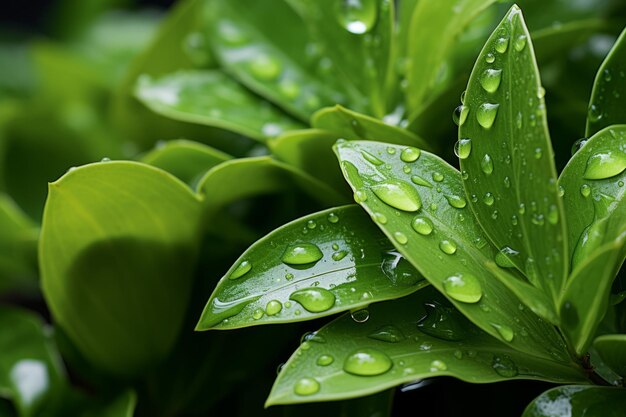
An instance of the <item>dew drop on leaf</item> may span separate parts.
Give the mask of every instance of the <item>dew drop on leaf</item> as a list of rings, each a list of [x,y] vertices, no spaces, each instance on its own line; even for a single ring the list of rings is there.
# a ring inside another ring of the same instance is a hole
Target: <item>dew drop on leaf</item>
[[[606,152],[597,153],[589,157],[583,176],[586,179],[598,180],[613,177],[623,172],[626,168],[626,152],[618,152],[608,151]]]
[[[507,325],[495,323],[491,323],[491,324],[496,330],[503,340],[510,342],[513,340],[514,336],[514,331]]]
[[[282,262],[291,265],[302,265],[311,264],[320,260],[323,256],[323,254],[319,247],[311,243],[298,243],[300,244],[291,245],[287,247],[282,257]]]
[[[229,279],[234,280],[240,278],[250,271],[252,269],[252,265],[250,261],[244,260],[237,266],[229,276]]]
[[[390,179],[392,180],[386,180],[372,186],[371,188],[375,195],[383,202],[392,207],[403,211],[412,212],[418,211],[422,205],[421,198],[415,189],[409,184],[401,180]]]
[[[479,81],[484,90],[489,93],[493,93],[497,91],[500,85],[502,76],[502,69],[486,69],[479,78]]]
[[[387,325],[379,328],[373,332],[368,335],[368,337],[373,339],[382,341],[390,343],[396,343],[401,341],[405,339],[404,334],[396,327],[392,325]]]
[[[430,235],[432,232],[434,227],[432,221],[426,217],[418,216],[412,220],[411,227],[418,233],[422,235]]]
[[[393,364],[390,358],[383,352],[377,349],[371,348],[362,348],[350,354],[346,359],[343,366],[344,371],[350,374],[361,376],[372,376],[384,374],[390,370]]]
[[[421,155],[421,151],[417,148],[413,147],[407,147],[402,150],[400,155],[400,159],[404,162],[408,163],[416,161],[420,156]]]
[[[315,313],[327,311],[334,306],[336,297],[333,293],[326,289],[315,287],[310,287],[308,288],[303,288],[295,291],[290,294],[289,299],[297,302],[303,306],[307,311]]]
[[[499,104],[489,103],[482,103],[478,108],[476,114],[476,118],[478,122],[482,127],[486,129],[490,129],[493,125],[495,121],[498,112]]]
[[[506,356],[501,356],[495,355],[492,362],[492,367],[497,374],[507,378],[511,378],[517,376],[519,372],[517,366],[510,357]]]
[[[456,155],[459,159],[467,159],[471,152],[472,144],[471,139],[467,138],[462,138],[457,141],[454,147],[454,151]]]
[[[358,35],[363,34],[371,30],[376,23],[378,16],[378,8],[376,0],[341,0],[337,2],[337,8],[336,13],[339,24],[349,32]]]
[[[319,366],[327,366],[333,363],[335,358],[331,355],[325,354],[321,354],[317,359],[316,364]]]
[[[456,300],[465,303],[477,303],[482,297],[482,288],[477,278],[473,275],[466,273],[460,273],[448,277],[443,282],[444,291],[447,295]]]
[[[320,384],[316,379],[312,378],[301,378],[295,383],[294,388],[294,394],[302,396],[307,396],[315,394],[320,391]]]
[[[265,311],[268,316],[273,316],[281,312],[283,306],[281,302],[277,300],[272,300],[268,302],[266,306]]]

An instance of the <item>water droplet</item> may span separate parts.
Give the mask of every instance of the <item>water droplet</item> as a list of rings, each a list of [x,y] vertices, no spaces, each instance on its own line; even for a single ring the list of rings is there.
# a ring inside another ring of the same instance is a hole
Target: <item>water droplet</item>
[[[455,208],[461,209],[467,206],[467,201],[463,197],[455,195],[445,195],[445,197],[450,205]]]
[[[514,333],[512,329],[507,325],[494,323],[490,323],[496,330],[503,340],[510,342],[512,341],[514,337]]]
[[[564,190],[563,186],[559,185],[558,188],[558,193],[559,197],[563,197],[565,194],[565,188]]]
[[[432,232],[434,227],[431,220],[425,217],[418,216],[413,219],[411,224],[413,229],[417,232],[422,235],[430,235]]]
[[[316,364],[319,366],[327,366],[333,363],[334,361],[334,357],[330,355],[326,354],[323,354],[318,357]]]
[[[545,97],[546,91],[544,87],[540,86],[539,85],[537,92],[537,98],[541,99]]]
[[[381,166],[384,162],[380,159],[374,155],[366,151],[362,151],[361,153],[364,159],[365,159],[369,162],[377,166]]]
[[[449,255],[454,255],[452,254],[456,253],[457,247],[456,243],[450,240],[443,240],[439,242],[439,247],[441,251]]]
[[[351,311],[351,317],[353,321],[359,323],[363,323],[369,320],[369,310],[365,308],[364,309],[354,310],[356,311]]]
[[[425,315],[419,319],[417,326],[420,331],[431,336],[444,340],[453,341],[458,341],[466,338],[469,334],[469,323],[466,318],[454,308],[443,305],[437,301],[433,301],[424,305],[425,311]]]
[[[519,256],[519,252],[507,246],[505,246],[497,253],[495,257],[495,261],[497,265],[503,268],[511,268],[515,266],[515,264],[512,260]]]
[[[323,258],[323,254],[319,248],[319,247],[311,243],[299,243],[299,244],[288,246],[285,251],[282,257],[282,262],[291,265],[304,265],[316,262]]]
[[[511,358],[507,356],[499,356],[495,355],[492,362],[492,367],[497,374],[507,378],[511,378],[517,376],[519,371],[517,367]]]
[[[536,147],[534,151],[534,155],[535,159],[539,159],[541,158],[543,154],[542,153],[542,149],[540,147]]]
[[[361,376],[373,376],[383,374],[390,370],[393,364],[390,358],[382,351],[372,348],[363,348],[354,352],[347,357],[344,363],[343,368],[344,371],[351,374]]]
[[[495,42],[495,49],[497,52],[502,54],[506,52],[508,48],[509,39],[506,37],[499,37]]]
[[[493,93],[497,91],[501,83],[502,71],[501,69],[486,69],[482,74],[479,79],[479,81],[484,90],[489,93]]]
[[[549,208],[547,216],[548,222],[551,224],[557,224],[559,218],[559,214],[558,209],[556,205],[551,205]]]
[[[306,225],[308,229],[315,229],[317,225],[317,223],[313,220],[309,220]]]
[[[272,300],[268,302],[266,306],[265,311],[268,316],[273,316],[281,312],[283,306],[281,302],[277,300]]]
[[[307,396],[315,394],[320,391],[320,384],[316,379],[312,378],[300,378],[294,386],[294,393],[301,396]]]
[[[478,122],[482,127],[486,129],[490,129],[494,123],[498,112],[499,104],[487,103],[482,103],[478,108],[476,113],[476,117]]]
[[[327,218],[327,220],[331,223],[335,224],[336,223],[339,221],[339,217],[334,213],[330,213]]]
[[[580,189],[580,192],[582,196],[586,198],[587,197],[590,195],[591,191],[591,189],[589,185],[585,184],[583,184]]]
[[[263,309],[259,308],[258,308],[253,311],[253,315],[252,316],[254,320],[258,320],[262,318],[265,313]]]
[[[331,256],[334,261],[339,261],[343,259],[348,253],[347,251],[343,250],[335,252]]]
[[[387,218],[384,214],[380,213],[374,213],[372,217],[375,222],[382,224],[386,224],[387,222]]]
[[[514,42],[514,47],[516,51],[521,52],[525,47],[527,43],[527,39],[526,35],[522,34],[518,35],[520,36],[517,36]]]
[[[306,332],[301,338],[300,343],[303,344],[306,342],[326,343],[326,339],[322,336],[318,334],[319,333],[315,331],[313,332]],[[309,343],[309,347],[310,347],[310,343]]]
[[[391,155],[394,155],[396,153],[396,149],[393,147],[388,147],[387,149],[387,153]]]
[[[416,175],[411,176],[411,180],[414,184],[427,187],[430,188],[432,188],[432,184],[427,181],[421,177]]]
[[[310,287],[297,290],[290,294],[289,299],[297,302],[303,306],[307,311],[316,313],[317,312],[323,312],[328,310],[334,306],[335,302],[335,295],[331,292],[325,289],[317,287]]]
[[[573,144],[571,150],[571,154],[572,156],[581,149],[587,143],[589,139],[587,138],[580,138]]]
[[[458,105],[460,106],[456,107],[453,113],[453,122],[458,126],[462,126],[465,122],[469,113],[469,107],[464,105]]]
[[[404,233],[397,231],[398,232],[394,232],[393,236],[396,241],[401,244],[404,245],[408,243],[408,239],[406,235]]]
[[[597,180],[609,178],[619,174],[626,170],[626,153],[622,152],[617,152],[610,151],[606,152],[597,153],[589,157],[583,177],[587,179]]]
[[[355,202],[360,203],[365,202],[367,199],[367,195],[364,191],[360,190],[358,190],[354,192],[354,198]]]
[[[447,370],[447,366],[444,361],[438,360],[433,360],[430,365],[430,372],[438,372]]]
[[[597,122],[601,120],[603,116],[602,112],[597,105],[593,104],[589,107],[588,112],[588,120],[594,123]]]
[[[367,336],[373,339],[382,341],[390,343],[396,343],[401,341],[405,339],[404,334],[396,327],[392,325],[387,325],[378,329],[372,333]]]
[[[282,67],[279,61],[275,58],[268,55],[259,55],[254,58],[250,63],[250,70],[254,76],[262,80],[267,81],[271,81],[275,79],[279,76],[282,71]]]
[[[465,90],[461,93],[460,98],[460,102],[463,104],[465,104],[465,100],[466,90]]]
[[[416,161],[420,156],[422,152],[418,149],[414,147],[406,147],[408,148],[404,148],[401,152],[400,159],[404,162],[408,163]]]
[[[371,30],[377,21],[378,15],[377,0],[342,0],[337,3],[336,15],[339,24],[351,33],[359,35],[363,34]]]
[[[234,280],[239,278],[243,276],[247,273],[252,269],[252,265],[249,261],[245,260],[244,260],[237,266],[229,276],[229,279]]]
[[[490,64],[495,62],[495,55],[492,53],[487,53],[485,57],[485,61]]]
[[[472,143],[470,138],[462,138],[457,141],[454,147],[454,151],[456,155],[460,159],[467,159],[471,152]]]
[[[397,209],[409,212],[414,212],[419,210],[422,204],[420,196],[412,186],[401,180],[390,179],[374,185],[371,188],[375,195],[386,204]]]
[[[438,172],[434,172],[432,175],[432,179],[436,182],[442,182],[444,178],[443,174],[442,174]]]
[[[460,360],[461,359],[463,358],[463,352],[460,350],[455,350],[454,355],[455,358]]]
[[[394,250],[383,253],[383,259],[381,265],[382,271],[392,283],[393,285],[402,286],[412,286],[414,285],[423,279],[418,273],[416,269],[398,252]]]
[[[510,188],[511,184],[510,178],[507,176],[506,176],[503,181],[504,183],[505,188]]]
[[[443,282],[443,286],[446,293],[448,295],[455,300],[466,303],[477,303],[482,297],[482,288],[477,278],[470,274],[459,274],[453,275],[447,278]]]
[[[494,204],[495,200],[493,194],[489,192],[487,192],[483,198],[483,202],[488,206],[492,206]]]
[[[239,46],[245,44],[249,40],[245,33],[239,28],[231,22],[224,19],[219,22],[218,27],[218,35],[222,41],[231,46]]]

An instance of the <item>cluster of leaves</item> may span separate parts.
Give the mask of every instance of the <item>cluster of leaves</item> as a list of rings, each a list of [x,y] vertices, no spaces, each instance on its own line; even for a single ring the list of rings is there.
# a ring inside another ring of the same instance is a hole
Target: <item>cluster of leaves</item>
[[[0,416],[204,415],[227,407],[231,415],[258,415],[280,357],[301,331],[301,325],[252,327],[261,324],[294,323],[347,312],[306,337],[279,373],[265,405],[291,405],[264,411],[269,415],[313,414],[370,415],[389,412],[393,387],[424,378],[445,375],[476,383],[523,379],[569,384],[542,394],[526,409],[527,416],[552,416],[562,405],[577,415],[606,415],[601,407],[624,408],[624,389],[598,385],[621,385],[626,372],[624,288],[625,224],[626,124],[626,36],[622,35],[608,51],[623,24],[619,2],[522,2],[530,32],[518,7],[490,0],[392,1],[387,0],[324,1],[181,0],[146,44],[157,23],[153,15],[108,15],[68,28],[64,46],[46,43],[0,49],[15,83],[1,84],[0,117],[2,146],[0,296],[0,321],[10,330],[0,336]],[[449,139],[457,129],[448,114],[467,85],[457,110],[459,171],[433,151],[452,161]],[[586,118],[586,137],[557,178],[557,167],[568,161],[570,143],[581,134]],[[15,305],[32,305],[50,312],[53,326]],[[556,152],[556,164],[547,127],[546,93]],[[251,328],[232,332],[193,333],[197,330]],[[314,406],[293,404],[345,400]],[[544,72],[541,84],[536,59]]]

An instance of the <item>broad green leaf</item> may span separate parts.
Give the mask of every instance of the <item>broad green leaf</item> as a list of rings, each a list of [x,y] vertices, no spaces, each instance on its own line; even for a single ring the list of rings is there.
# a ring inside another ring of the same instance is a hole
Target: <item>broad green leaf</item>
[[[561,320],[561,328],[570,341],[572,346],[579,355],[584,354],[595,334],[597,328],[605,314],[609,303],[611,285],[623,261],[626,247],[626,226],[623,225],[619,236],[613,241],[608,243],[597,249],[578,264],[569,278],[561,298],[560,314]]]
[[[394,2],[387,0],[367,0],[356,2],[328,0],[309,1],[305,0],[287,0],[298,12],[310,27],[315,43],[312,49],[318,49],[316,58],[324,77],[330,78],[331,82],[344,91],[350,100],[346,103],[336,99],[335,103],[346,104],[351,108],[382,118],[388,111],[388,92],[392,90],[391,84],[395,81],[395,54],[393,42],[393,24],[395,17]]]
[[[208,302],[197,326],[198,331],[213,328],[234,328],[261,324],[280,323],[307,320],[364,307],[374,302],[402,297],[427,285],[427,281],[399,254],[359,207],[354,205],[330,209],[298,219],[272,232],[254,244],[240,257],[219,282]]]
[[[293,190],[294,186],[300,189],[314,198],[330,205],[345,204],[346,198],[325,184],[298,169],[267,156],[236,159],[219,164],[207,172],[198,183],[198,192],[204,196],[205,204],[209,209],[216,209],[224,206],[239,199],[256,195],[273,193],[288,190]]]
[[[626,188],[623,184],[626,180],[626,125],[617,125],[601,130],[585,143],[579,151],[574,155],[560,175],[559,184],[564,193],[563,198],[568,229],[568,239],[572,268],[576,267],[594,253],[600,246],[615,239],[626,224]]]
[[[594,83],[589,105],[587,118],[586,135],[588,137],[608,126],[615,124],[626,123],[626,114],[623,109],[626,103],[623,92],[626,91],[626,30],[624,30],[619,37],[611,50],[599,69]]]
[[[236,82],[218,70],[186,70],[176,72],[159,78],[155,78],[145,75],[138,79],[135,94],[145,105],[158,114],[181,121],[217,127],[233,131],[263,142],[269,137],[277,136],[285,130],[296,129],[302,126],[246,90]]]
[[[375,142],[345,141],[337,144],[335,148],[345,177],[355,192],[355,200],[365,208],[396,247],[422,274],[432,285],[447,296],[453,304],[477,326],[516,349],[536,356],[566,358],[564,344],[555,329],[524,307],[521,301],[502,284],[486,265],[494,260],[498,251],[488,243],[467,205],[460,173],[435,155],[413,148]],[[499,274],[512,274],[503,268]]]
[[[109,373],[135,377],[167,355],[176,339],[183,319],[190,290],[201,215],[201,201],[186,185],[162,170],[135,162],[102,162],[73,169],[51,185],[44,215],[39,250],[39,257],[44,295],[56,323],[64,330],[83,356],[96,366]]]
[[[558,195],[556,169],[546,121],[545,106],[532,44],[520,10],[514,5],[491,36],[477,59],[465,94],[464,121],[460,126],[457,146],[466,194],[470,200],[469,204],[481,226],[490,239],[502,252],[500,256],[521,271],[535,287],[543,289],[556,302],[565,282],[568,266],[566,228],[561,199]]]
[[[14,404],[19,416],[24,417],[34,416],[47,405],[51,403],[54,397],[62,389],[64,374],[60,358],[54,347],[50,330],[40,318],[29,312],[5,306],[0,306],[0,326],[3,330],[0,334],[0,350],[2,354],[0,358],[0,398],[10,399]]]
[[[626,390],[619,388],[591,386],[570,385],[549,389],[531,402],[524,412],[522,417],[623,417],[626,406]]]
[[[359,324],[348,314],[333,321],[315,333],[313,337],[303,343],[283,367],[265,405],[336,400],[371,394],[407,382],[435,376],[452,376],[472,383],[482,383],[520,379],[534,379],[558,382],[582,382],[586,380],[583,370],[575,366],[520,352],[499,341],[472,325],[440,295],[431,289],[424,289],[408,297],[371,306],[368,320]]]
[[[408,52],[409,64],[406,74],[409,92],[406,97],[407,107],[410,114],[417,112],[441,89],[443,81],[447,79],[453,71],[449,61],[452,50],[460,34],[478,14],[496,1],[494,0],[469,0],[461,2],[454,0],[441,0],[436,2],[430,1],[419,1],[413,12],[408,32]]]
[[[626,377],[626,334],[611,334],[598,337],[593,341],[593,346],[599,354],[604,362],[610,366],[614,371],[623,377]]]
[[[210,3],[206,12],[211,45],[224,70],[250,89],[303,121],[307,121],[313,112],[322,107],[346,101],[345,97],[318,75],[315,65],[319,58],[312,49],[305,22],[282,0],[275,1],[271,5],[253,0],[216,0]]]
[[[196,142],[181,139],[164,143],[141,157],[141,162],[160,168],[170,173],[189,185],[193,188],[201,176],[205,174],[209,169],[223,162],[232,158],[232,157],[216,149]]]
[[[339,134],[341,138],[351,140],[365,139],[366,140],[383,140],[389,143],[417,146],[424,149],[431,150],[432,148],[424,139],[404,129],[384,123],[378,119],[352,111],[338,105],[331,108],[322,109],[315,113],[310,121],[313,128],[324,129]]]

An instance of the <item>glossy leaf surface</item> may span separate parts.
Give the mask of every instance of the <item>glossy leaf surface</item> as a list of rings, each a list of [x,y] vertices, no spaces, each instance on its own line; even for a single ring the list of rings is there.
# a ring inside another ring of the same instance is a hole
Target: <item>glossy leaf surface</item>
[[[56,323],[63,328],[82,355],[97,367],[110,373],[127,376],[135,375],[162,359],[170,350],[178,334],[185,311],[191,285],[201,210],[200,200],[186,185],[164,171],[143,164],[128,162],[102,162],[74,169],[51,185],[44,215],[39,251],[43,291]]]
[[[562,341],[553,328],[527,309],[517,297],[499,281],[498,277],[485,266],[496,258],[497,251],[487,241],[467,205],[459,172],[439,158],[425,151],[375,142],[352,141],[338,143],[335,148],[345,177],[355,192],[355,200],[365,208],[396,247],[439,291],[445,294],[462,313],[483,330],[518,350],[538,356],[566,358],[565,348]],[[510,274],[503,268],[499,274]]]
[[[626,377],[626,335],[622,334],[611,334],[609,335],[603,335],[597,338],[593,342],[593,346],[602,358],[603,362],[610,366],[612,370],[624,378]]]
[[[135,94],[144,104],[157,113],[176,120],[223,128],[262,141],[269,137],[277,136],[285,130],[296,129],[302,126],[267,103],[253,95],[236,82],[218,70],[187,70],[173,73],[157,78],[145,75],[138,79]]]
[[[624,389],[607,387],[587,386],[578,386],[572,385],[554,388],[545,392],[535,399],[525,410],[522,417],[623,417],[626,406],[626,393]]]
[[[281,370],[267,401],[266,405],[345,399],[369,394],[422,378],[437,376],[453,376],[469,382],[481,383],[519,379],[540,379],[558,382],[585,381],[582,371],[561,363],[516,351],[472,325],[437,292],[428,288],[405,298],[370,306],[368,320],[358,324],[348,313],[328,324],[301,345]]]
[[[197,327],[202,330],[213,328],[234,328],[262,324],[308,320],[344,311],[365,307],[373,302],[402,297],[428,285],[421,275],[391,245],[360,207],[354,205],[330,209],[297,220],[275,230],[257,242],[240,257],[220,281],[209,300]]]
[[[465,96],[466,120],[460,124],[458,150],[461,168],[467,176],[463,183],[472,209],[485,232],[498,248],[504,251],[503,256],[527,277],[535,287],[542,288],[556,301],[563,286],[568,269],[566,229],[561,200],[558,195],[554,159],[546,122],[545,106],[532,44],[520,10],[514,5],[486,43],[472,72]]]

